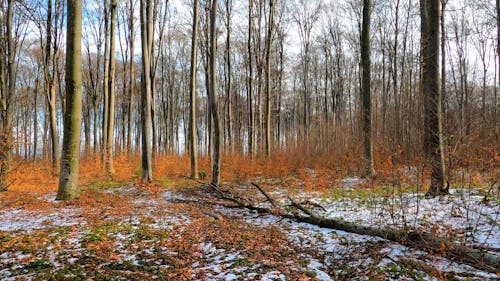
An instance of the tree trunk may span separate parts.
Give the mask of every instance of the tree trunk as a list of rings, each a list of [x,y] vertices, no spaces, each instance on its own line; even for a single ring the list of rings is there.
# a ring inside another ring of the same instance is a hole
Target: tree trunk
[[[426,195],[428,197],[433,197],[449,193],[444,184],[444,161],[442,139],[442,133],[441,98],[439,88],[439,30],[440,26],[439,22],[440,6],[439,0],[421,0],[421,50],[422,74],[421,89],[424,100],[425,112],[425,126],[426,132],[424,141],[426,156],[431,165],[431,183]]]
[[[371,70],[370,47],[370,28],[371,6],[371,0],[363,0],[363,15],[361,37],[361,58],[362,76],[361,80],[362,96],[362,120],[363,136],[364,158],[365,159],[364,176],[371,177],[375,175],[373,156],[373,141],[371,125]]]
[[[227,132],[226,130],[227,138],[227,144],[229,149],[225,150],[231,152],[233,151],[232,136],[232,103],[232,99],[231,95],[232,91],[232,81],[231,58],[231,20],[232,4],[232,0],[226,0],[226,55],[225,53],[226,61],[226,100],[227,122]]]
[[[103,106],[102,129],[102,134],[101,149],[103,164],[105,164],[107,152],[106,151],[107,147],[108,133],[109,105],[109,59],[110,32],[110,26],[108,7],[109,0],[104,0],[104,10],[105,42],[104,55],[103,88]],[[106,165],[103,166],[106,167]]]
[[[106,136],[107,136],[105,144],[106,148],[104,158],[105,156],[105,169],[108,176],[112,176],[114,174],[113,155],[114,133],[114,129],[115,85],[115,47],[116,37],[115,37],[117,21],[117,0],[111,0],[111,7],[109,37],[110,46],[109,49],[109,72],[108,85],[106,85],[108,88],[108,96],[107,123],[105,127],[107,131]]]
[[[38,99],[39,81],[39,77],[37,76],[35,81],[34,98],[34,102],[33,107],[34,111],[33,122],[33,149],[32,160],[35,164],[37,159],[38,141]]]
[[[129,32],[130,56],[129,61],[130,59],[129,68],[129,86],[128,91],[129,89],[128,98],[128,115],[127,124],[128,122],[127,131],[127,153],[130,157],[132,148],[132,121],[133,97],[135,90],[135,86],[134,65],[135,67],[134,60],[134,10],[134,1],[130,0],[130,10],[128,26]]]
[[[248,106],[249,110],[248,123],[248,154],[252,159],[254,148],[253,150],[254,130],[254,123],[253,100],[253,76],[252,53],[251,42],[252,38],[253,22],[252,18],[253,16],[253,0],[249,0],[248,30],[247,47],[248,57],[247,92]]]
[[[6,30],[6,45],[7,47],[2,55],[2,62],[0,66],[2,69],[0,75],[2,85],[1,86],[1,115],[2,119],[0,137],[0,191],[4,191],[7,190],[9,184],[7,178],[11,168],[12,148],[13,144],[12,133],[13,105],[15,94],[15,84],[16,80],[15,69],[15,45],[12,28],[13,28],[13,13],[15,2],[14,0],[8,0],[7,3]],[[3,61],[5,57],[7,61]]]
[[[269,0],[269,12],[267,36],[266,47],[266,69],[265,73],[266,85],[266,123],[265,149],[265,153],[268,158],[270,156],[271,148],[271,85],[270,81],[271,71],[271,55],[272,37],[274,21],[274,0]]]
[[[56,78],[52,77],[49,83],[48,94],[48,99],[50,122],[51,149],[51,155],[53,170],[55,172],[57,172],[59,163],[59,135],[57,131],[57,119],[56,98],[56,94],[55,79]]]
[[[57,120],[56,97],[56,85],[55,74],[57,66],[57,45],[52,42],[52,14],[53,10],[52,5],[52,0],[47,1],[47,15],[46,32],[47,36],[45,44],[44,72],[45,80],[45,90],[49,109],[50,123],[51,151],[51,156],[53,172],[55,173],[59,171],[59,135],[57,131]],[[52,64],[52,75],[50,69]],[[55,37],[54,40],[58,40]]]
[[[216,0],[211,0],[210,19],[210,54],[209,77],[210,85],[209,98],[214,128],[214,141],[213,156],[212,179],[212,184],[216,185],[216,186],[220,184],[220,165],[221,161],[220,156],[221,145],[220,138],[221,133],[220,130],[220,124],[218,112],[217,102],[216,69],[216,56],[217,38],[216,31],[217,9],[218,4]]]
[[[151,97],[150,54],[150,50],[148,42],[148,35],[150,35],[151,30],[148,23],[152,22],[152,4],[151,0],[141,0],[140,4],[141,30],[142,58],[142,64],[141,107],[142,149],[142,181],[152,181],[153,177],[152,172],[152,159],[151,136]]]
[[[66,75],[65,79],[66,89],[66,106],[64,122],[64,133],[61,166],[61,171],[59,181],[59,186],[56,200],[66,200],[76,198],[78,194],[78,184],[80,149],[80,136],[81,124],[82,102],[82,72],[81,47],[82,13],[82,4],[81,0],[68,0],[67,7],[67,32],[66,55]]]
[[[497,69],[498,82],[500,85],[500,0],[496,0],[496,14],[497,34],[497,41],[496,48],[498,63],[498,71]],[[500,111],[498,110],[496,94],[495,93],[494,113],[494,117],[496,121],[497,125],[497,130],[500,130],[499,113]]]
[[[194,0],[194,5],[193,10],[194,10],[192,30],[191,51],[190,87],[190,125],[189,129],[190,143],[189,141],[190,146],[191,176],[194,179],[198,179],[197,146],[196,114],[196,90],[197,56],[197,43],[198,21],[199,0]]]

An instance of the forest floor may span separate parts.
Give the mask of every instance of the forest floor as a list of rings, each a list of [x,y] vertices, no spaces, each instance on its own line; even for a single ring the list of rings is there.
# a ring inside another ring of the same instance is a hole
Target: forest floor
[[[83,187],[79,200],[64,202],[55,201],[55,190],[0,194],[0,280],[269,280],[500,280],[499,273],[485,272],[436,254],[408,247],[379,238],[354,234],[295,222],[272,215],[258,214],[252,211],[225,206],[207,186],[184,178],[172,180],[164,179],[148,185],[131,182],[91,184]],[[296,201],[310,201],[320,216],[338,218],[364,225],[406,227],[427,230],[439,236],[474,247],[500,253],[500,199],[498,186],[454,187],[449,196],[424,200],[422,191],[403,185],[395,185],[372,188],[361,178],[346,178],[335,180],[335,185],[320,192],[307,190],[306,183],[297,177],[290,176],[285,178],[254,178],[257,183],[279,202],[285,202],[289,196]],[[222,185],[236,194],[252,199],[256,205],[266,206],[270,203],[247,182],[233,182]],[[311,177],[315,177],[316,170],[307,170]]]

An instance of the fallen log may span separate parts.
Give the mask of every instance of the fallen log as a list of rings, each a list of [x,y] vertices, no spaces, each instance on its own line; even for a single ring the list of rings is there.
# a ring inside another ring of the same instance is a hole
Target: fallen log
[[[361,225],[350,222],[340,219],[324,218],[317,215],[312,211],[297,203],[289,197],[291,202],[290,206],[306,215],[302,215],[298,212],[290,212],[283,208],[277,206],[276,201],[269,196],[260,186],[258,189],[271,203],[274,207],[273,209],[257,206],[239,199],[234,196],[227,196],[225,192],[216,186],[210,185],[211,188],[216,191],[220,198],[236,204],[234,207],[252,210],[262,213],[270,214],[297,221],[326,228],[344,231],[357,234],[378,237],[407,246],[416,248],[445,256],[451,260],[465,263],[479,269],[495,273],[500,272],[500,254],[476,249],[440,238],[430,233],[411,229],[400,229],[388,227],[376,227]]]

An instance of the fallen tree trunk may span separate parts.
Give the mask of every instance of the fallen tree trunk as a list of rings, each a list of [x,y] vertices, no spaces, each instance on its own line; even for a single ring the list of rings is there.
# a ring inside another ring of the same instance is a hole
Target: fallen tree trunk
[[[459,261],[485,271],[496,273],[500,272],[500,255],[497,253],[483,251],[442,239],[430,233],[408,229],[399,229],[388,227],[374,227],[361,225],[339,219],[323,218],[316,215],[310,210],[295,202],[290,198],[291,204],[285,207],[293,207],[298,212],[288,212],[273,199],[260,187],[258,189],[274,207],[273,209],[257,206],[233,195],[231,192],[223,190],[211,184],[211,188],[216,191],[220,198],[231,202],[237,205],[231,207],[243,208],[252,210],[262,213],[270,214],[321,227],[349,232],[362,235],[366,235],[378,237],[405,245],[406,246],[415,247],[429,252],[441,254],[454,261]],[[259,186],[253,183],[252,183],[253,186]],[[306,215],[299,214],[299,211]]]

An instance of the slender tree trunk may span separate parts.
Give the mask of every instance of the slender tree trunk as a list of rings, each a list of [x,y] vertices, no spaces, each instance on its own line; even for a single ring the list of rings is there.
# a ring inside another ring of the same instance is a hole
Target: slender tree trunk
[[[107,148],[108,134],[109,105],[109,67],[110,53],[109,49],[110,41],[110,26],[108,6],[109,0],[104,0],[104,11],[105,41],[104,56],[103,91],[103,106],[102,129],[102,134],[101,149],[103,164],[105,164],[107,152],[106,151]],[[106,167],[106,165],[103,166]]]
[[[107,123],[105,127],[107,129],[106,136],[107,136],[105,144],[106,147],[105,152],[105,169],[108,176],[112,176],[114,174],[113,155],[114,134],[115,92],[115,45],[116,39],[115,32],[116,34],[117,16],[117,0],[111,0],[110,19],[109,40],[110,44],[109,51],[109,68],[108,91],[108,110],[107,108],[108,118]]]
[[[55,43],[53,47],[52,29],[53,25],[52,20],[52,14],[53,10],[52,5],[52,0],[47,1],[47,17],[46,30],[47,36],[45,46],[44,74],[45,76],[45,89],[49,110],[50,122],[51,152],[52,167],[54,172],[59,171],[59,152],[58,154],[59,146],[59,135],[57,131],[57,120],[56,97],[56,84],[55,74],[57,66],[57,52],[55,48],[57,48]],[[51,63],[52,65],[52,75],[51,72]]]
[[[56,94],[55,79],[56,78],[52,77],[49,86],[49,107],[50,125],[51,147],[51,154],[53,169],[56,172],[59,166],[59,135],[57,131],[57,119],[56,98]]]
[[[394,141],[392,145],[395,147],[401,143],[401,107],[399,91],[398,84],[398,79],[402,79],[404,69],[402,69],[400,74],[398,70],[398,65],[399,31],[399,14],[400,0],[397,0],[395,10],[395,21],[394,42],[392,58],[393,62],[392,67],[393,89],[393,95],[395,106],[394,126],[393,137]]]
[[[274,0],[269,0],[269,12],[267,36],[266,47],[266,69],[265,73],[266,85],[266,126],[265,149],[265,153],[268,158],[271,152],[271,85],[270,81],[271,71],[271,55],[272,37],[274,21]]]
[[[189,129],[190,137],[190,150],[191,172],[191,177],[194,179],[198,179],[197,146],[196,114],[196,90],[197,56],[197,43],[198,21],[199,0],[194,0],[192,33],[191,48],[190,88],[190,131]]]
[[[66,57],[66,76],[65,80],[66,88],[66,106],[64,122],[64,132],[61,169],[57,196],[56,200],[66,200],[76,198],[78,194],[78,178],[79,172],[80,146],[81,115],[82,111],[82,78],[81,41],[82,19],[82,4],[81,0],[67,0],[67,34]]]
[[[433,197],[448,193],[444,183],[444,169],[442,135],[441,98],[439,88],[439,30],[440,26],[439,22],[440,6],[439,0],[421,0],[421,35],[422,74],[421,89],[425,107],[425,126],[426,130],[425,139],[425,150],[427,159],[430,161],[432,173],[431,174],[431,183],[426,195],[428,197]]]
[[[253,100],[253,76],[252,53],[251,42],[252,38],[253,22],[252,18],[253,16],[253,0],[249,0],[248,31],[247,46],[248,60],[247,94],[249,113],[248,120],[248,154],[252,159],[254,148],[253,150],[254,130],[254,123]]]
[[[210,61],[209,70],[210,86],[209,97],[214,128],[214,144],[213,155],[212,184],[216,185],[216,186],[220,184],[220,166],[221,162],[220,155],[221,146],[220,137],[221,134],[220,129],[220,124],[218,112],[217,98],[216,71],[216,56],[217,38],[216,31],[217,9],[218,5],[217,0],[211,0],[210,19]]]
[[[371,0],[363,0],[363,15],[361,37],[361,58],[362,76],[361,81],[362,85],[362,117],[363,137],[363,141],[365,164],[365,176],[370,177],[375,175],[373,156],[373,141],[371,125],[371,70],[370,47],[370,28],[371,6]]]
[[[128,26],[129,32],[130,63],[129,64],[129,79],[128,84],[129,82],[128,105],[128,117],[127,124],[128,122],[127,131],[127,153],[130,157],[132,148],[132,122],[133,98],[135,90],[135,82],[134,84],[135,79],[134,66],[135,66],[134,59],[134,25],[134,0],[130,0],[130,10]]]
[[[33,149],[32,160],[35,164],[37,159],[38,141],[38,97],[39,83],[39,79],[37,75],[35,82],[34,95],[34,101],[33,106],[34,110],[33,123]]]
[[[227,101],[226,105],[227,115],[227,138],[229,151],[233,151],[232,136],[232,99],[231,95],[232,91],[232,81],[231,58],[231,18],[232,4],[232,0],[226,0],[226,30],[227,28],[226,37],[226,55],[225,53],[226,61],[226,97]]]
[[[97,156],[98,148],[98,125],[99,113],[98,106],[95,104],[94,103],[93,110],[93,120],[94,118],[93,127],[93,155],[94,157]]]
[[[141,101],[142,145],[142,181],[152,181],[153,177],[152,170],[151,123],[151,97],[150,54],[150,50],[148,42],[148,37],[151,31],[148,23],[152,21],[152,4],[151,0],[141,0],[140,14],[141,20],[141,33],[142,55],[142,81],[141,94],[142,98]]]
[[[84,155],[86,156],[91,154],[90,150],[90,138],[91,132],[90,125],[91,127],[90,116],[90,105],[88,99],[90,98],[87,98],[87,103],[86,101],[83,105],[83,123],[84,129],[83,127],[85,143],[84,144]]]

